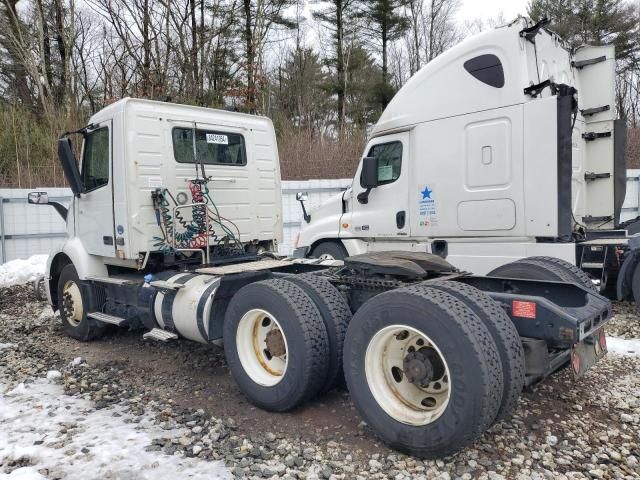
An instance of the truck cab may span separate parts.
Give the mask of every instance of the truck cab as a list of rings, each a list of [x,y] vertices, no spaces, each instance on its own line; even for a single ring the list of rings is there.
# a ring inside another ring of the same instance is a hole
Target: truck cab
[[[49,296],[56,304],[55,283],[56,274],[68,261],[75,265],[80,280],[90,276],[106,276],[109,270],[128,269],[139,271],[157,264],[160,269],[172,247],[177,247],[200,262],[200,253],[195,252],[199,238],[189,236],[194,219],[190,207],[195,197],[204,198],[219,220],[210,224],[212,248],[226,248],[230,245],[244,253],[276,251],[282,235],[282,209],[278,153],[273,125],[268,118],[218,110],[146,100],[125,98],[110,105],[92,116],[87,126],[78,131],[64,134],[59,141],[59,153],[74,195],[66,216],[67,238],[60,250],[50,255],[48,269],[51,275],[47,290]],[[45,203],[43,194],[33,194],[33,203]],[[171,192],[167,199],[155,201],[162,192]],[[160,215],[171,219],[167,227],[162,225]],[[75,159],[74,148],[80,148],[79,162]],[[208,181],[200,185],[190,180],[199,178]]]
[[[575,242],[610,236],[619,239],[619,218],[625,191],[624,123],[615,119],[614,96],[614,46],[585,46],[572,53],[557,35],[521,16],[513,22],[469,38],[434,59],[411,78],[394,97],[374,127],[351,186],[336,199],[310,213],[310,221],[303,224],[295,255],[321,256],[350,255],[389,249],[438,253],[459,268],[483,275],[502,265],[527,256],[548,255],[579,264],[582,251]]]

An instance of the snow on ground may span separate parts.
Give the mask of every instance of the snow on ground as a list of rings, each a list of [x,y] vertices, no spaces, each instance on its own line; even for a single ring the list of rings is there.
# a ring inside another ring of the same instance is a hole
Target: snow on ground
[[[44,275],[48,255],[34,255],[27,259],[16,259],[0,265],[0,288],[27,283],[33,281],[40,276]]]
[[[640,357],[640,339],[630,339],[614,337],[607,337],[607,347],[608,353],[616,355],[632,356],[636,356]]]
[[[133,416],[117,406],[95,411],[91,403],[81,398],[64,395],[62,386],[56,383],[60,376],[58,372],[49,372],[46,379],[37,379],[30,383],[22,383],[9,392],[0,382],[0,479],[41,480],[48,478],[64,478],[68,480],[82,480],[89,478],[169,480],[193,478],[224,479],[233,477],[222,463],[178,456],[170,456],[157,452],[144,450],[152,443],[153,438],[180,438],[185,429],[163,430],[153,423],[151,415]],[[3,464],[7,473],[1,473]]]

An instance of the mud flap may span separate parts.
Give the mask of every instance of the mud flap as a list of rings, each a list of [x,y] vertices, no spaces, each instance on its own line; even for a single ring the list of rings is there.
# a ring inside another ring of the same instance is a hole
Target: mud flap
[[[571,365],[575,381],[580,378],[607,353],[606,339],[604,329],[601,328],[582,342],[576,344],[572,347],[571,358]]]

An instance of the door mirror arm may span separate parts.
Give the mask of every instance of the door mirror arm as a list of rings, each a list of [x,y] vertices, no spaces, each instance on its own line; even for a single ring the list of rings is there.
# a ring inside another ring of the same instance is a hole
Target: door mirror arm
[[[302,209],[303,215],[303,219],[304,219],[306,223],[310,223],[311,219],[311,216],[307,213],[305,205],[304,201],[305,202],[308,198],[308,194],[305,192],[298,192],[296,195],[296,200],[299,201]]]
[[[371,192],[371,188],[367,188],[365,191],[361,192],[357,195],[357,199],[359,203],[364,204],[368,204],[368,200],[370,192]]]
[[[60,203],[56,201],[50,201],[47,192],[29,192],[27,200],[29,204],[40,205],[47,205],[52,206],[61,217],[66,221],[68,212],[68,209]]]

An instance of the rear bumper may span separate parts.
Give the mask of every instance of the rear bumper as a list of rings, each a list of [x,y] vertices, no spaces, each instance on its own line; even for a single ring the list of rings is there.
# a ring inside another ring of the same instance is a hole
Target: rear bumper
[[[494,277],[465,277],[460,280],[481,289],[501,304],[513,322],[521,337],[543,340],[550,350],[568,349],[590,337],[611,319],[613,312],[611,301],[603,296],[585,287],[567,283],[532,280],[517,280]]]

